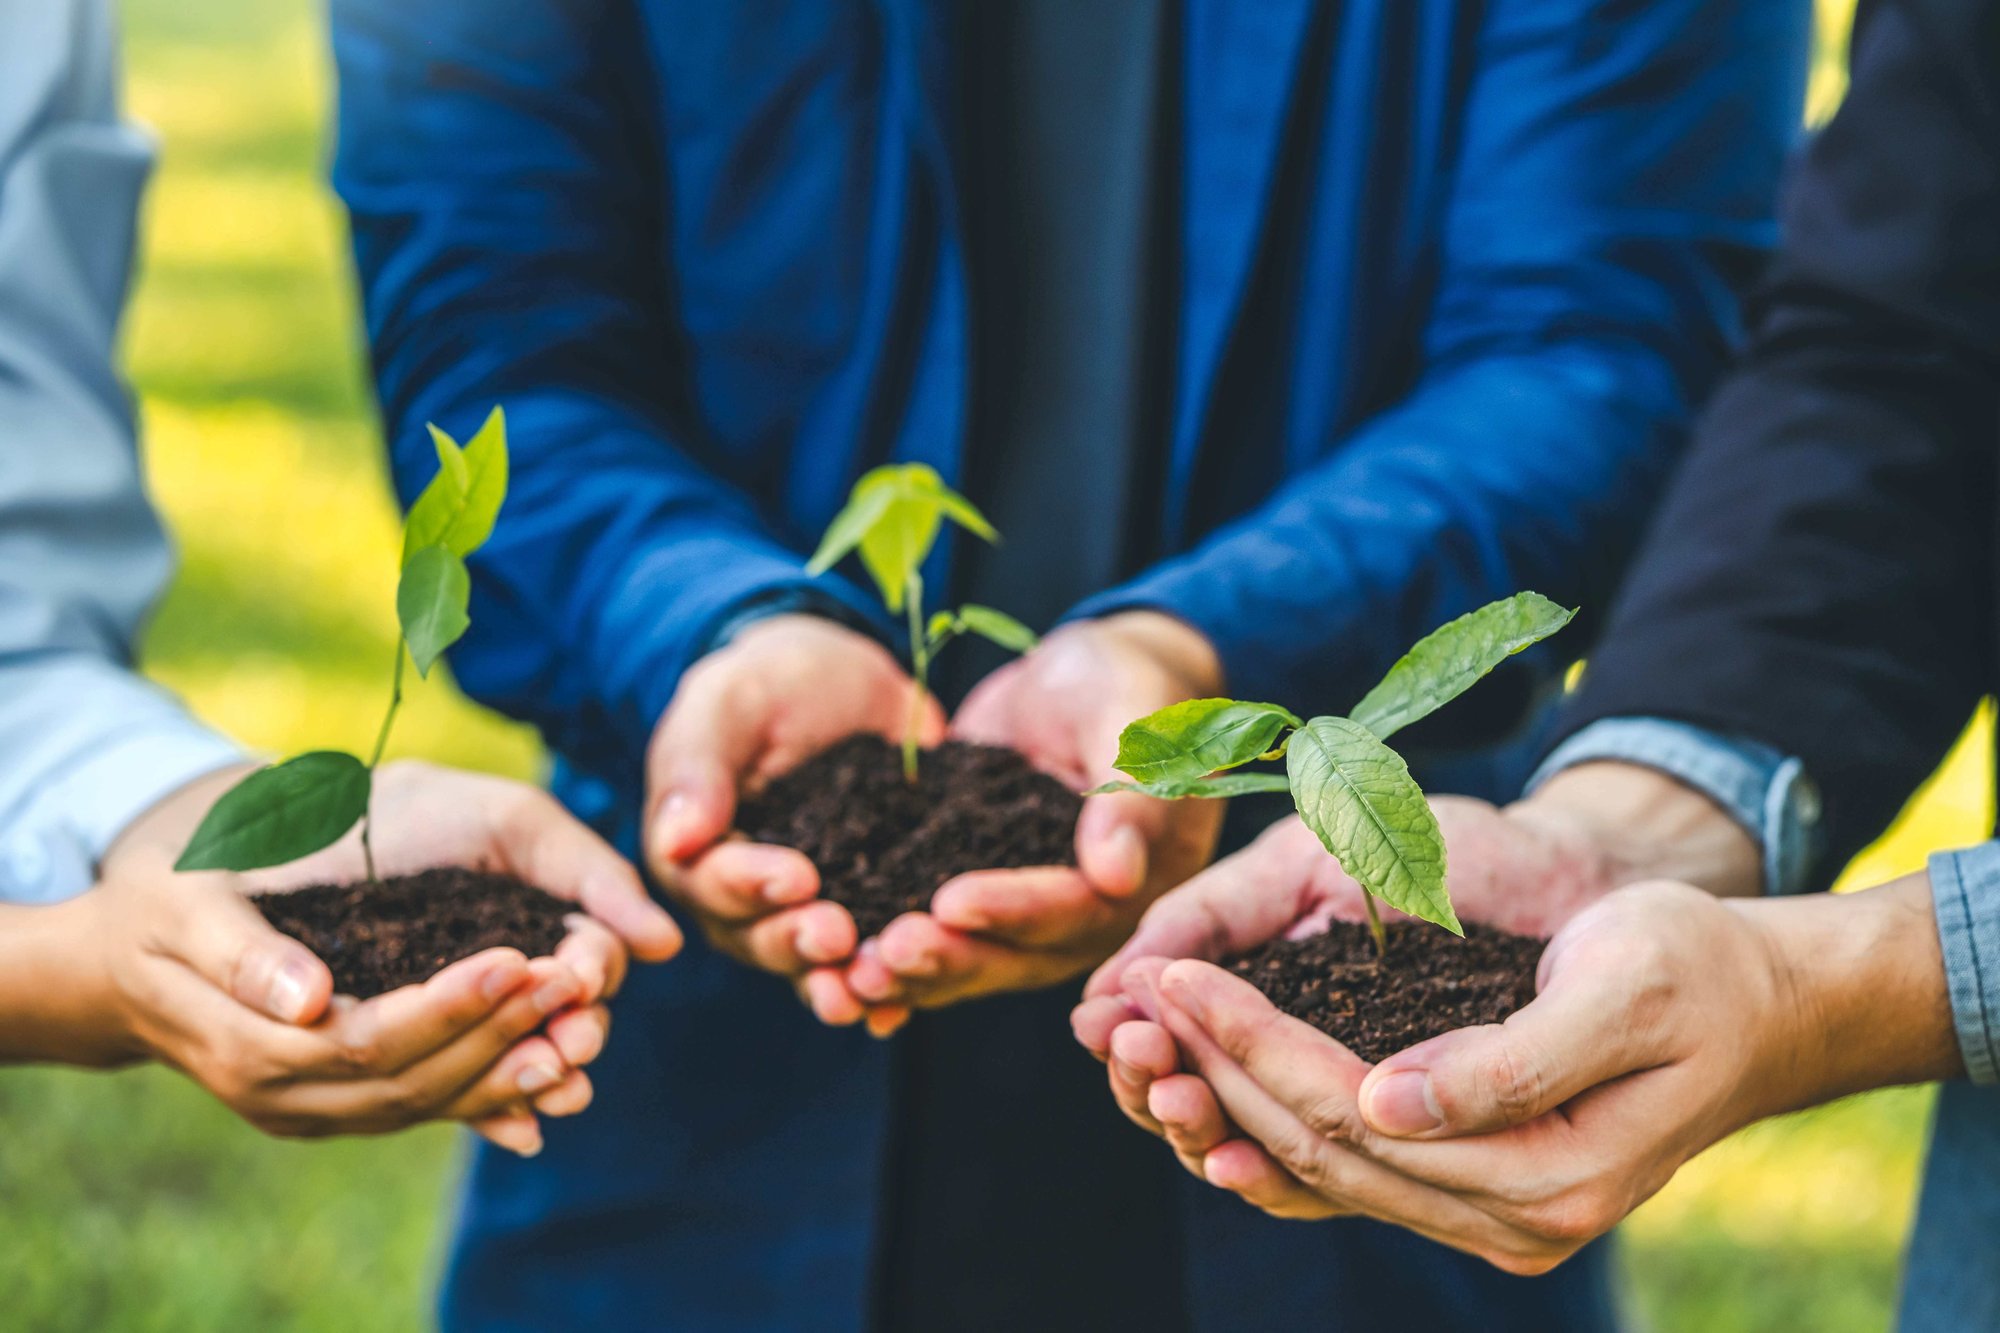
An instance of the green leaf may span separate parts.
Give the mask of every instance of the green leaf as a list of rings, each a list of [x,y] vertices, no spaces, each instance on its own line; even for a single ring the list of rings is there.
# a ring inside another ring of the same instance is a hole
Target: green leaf
[[[471,585],[469,573],[462,559],[445,545],[432,545],[419,551],[405,564],[397,595],[397,610],[404,637],[420,676],[425,677],[438,658],[462,636],[471,624],[467,612]]]
[[[427,546],[443,545],[462,558],[471,555],[490,538],[509,485],[509,460],[504,410],[496,407],[463,452],[463,474],[443,461],[449,454],[450,437],[433,425],[431,430],[441,458],[440,471],[411,507],[406,521],[403,557],[405,565]]]
[[[1397,909],[1463,935],[1445,887],[1445,843],[1426,798],[1401,757],[1361,724],[1347,718],[1317,717],[1292,736],[1287,766],[1299,815],[1362,888]]]
[[[1036,633],[1014,618],[994,608],[969,603],[957,612],[956,625],[963,632],[974,633],[1013,653],[1025,653],[1033,649],[1039,641]]]
[[[864,490],[865,479],[856,486],[847,505],[836,515],[807,566],[807,573],[815,577],[824,574],[858,546],[896,497],[886,486]]]
[[[1225,799],[1253,793],[1289,792],[1292,784],[1286,775],[1274,773],[1223,773],[1186,781],[1166,781],[1150,783],[1116,782],[1105,783],[1083,794],[1094,795],[1116,792],[1133,792],[1167,800],[1189,798]]]
[[[1187,783],[1248,762],[1268,752],[1284,730],[1302,725],[1299,717],[1276,705],[1220,699],[1198,699],[1176,704],[1127,725],[1121,733],[1115,767],[1142,785]]]
[[[446,433],[434,424],[428,424],[427,429],[433,442],[440,466],[440,477],[448,488],[458,495],[463,496],[470,486],[470,471],[462,448]]]
[[[1535,592],[1525,592],[1490,604],[1453,621],[1423,638],[1407,652],[1349,714],[1381,740],[1432,712],[1470,687],[1505,659],[1561,630],[1575,614]]]
[[[890,611],[901,612],[906,588],[931,552],[945,516],[989,541],[999,539],[990,524],[970,502],[946,486],[934,468],[922,463],[888,464],[871,470],[856,482],[847,504],[833,520],[807,568],[816,577],[856,548]]]
[[[174,867],[178,871],[246,871],[285,864],[321,850],[339,840],[366,814],[371,784],[370,771],[355,756],[319,750],[255,772],[231,789],[211,808]]]

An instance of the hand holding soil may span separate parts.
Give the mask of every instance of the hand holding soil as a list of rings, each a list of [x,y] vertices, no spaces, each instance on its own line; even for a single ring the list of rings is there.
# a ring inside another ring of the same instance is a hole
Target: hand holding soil
[[[859,941],[848,910],[820,897],[820,876],[811,859],[795,848],[728,838],[742,797],[857,732],[899,740],[915,694],[914,682],[887,651],[871,639],[817,616],[783,614],[753,625],[688,671],[655,732],[649,756],[645,850],[660,883],[693,915],[712,945],[741,961],[788,978],[821,1021],[852,1025],[866,1013],[840,976]],[[945,720],[934,702],[925,701],[918,717],[924,744],[942,740]]]
[[[889,923],[878,940],[864,941],[847,981],[856,994],[872,1002],[936,1007],[986,994],[1055,984],[1100,962],[1127,935],[1148,902],[1207,862],[1220,826],[1221,805],[1213,802],[1166,803],[1131,794],[1112,794],[1083,801],[1069,864],[1017,869],[969,869],[938,888],[926,911],[910,912]],[[1107,779],[1120,728],[1134,715],[1220,687],[1212,651],[1196,631],[1163,615],[1134,613],[1062,627],[1020,660],[1002,667],[974,690],[952,723],[955,737],[1013,749],[1072,793]]]
[[[590,1102],[587,1066],[604,1047],[607,1020],[602,1004],[623,979],[627,951],[657,962],[677,951],[679,932],[645,894],[632,868],[540,791],[510,781],[399,762],[378,773],[377,860],[392,875],[449,864],[534,880],[560,902],[554,956],[530,960],[517,948],[481,948],[424,980],[366,1000],[340,996],[327,961],[267,924],[245,893],[259,888],[281,916],[293,887],[362,876],[358,831],[301,863],[251,876],[170,874],[169,866],[192,828],[239,773],[226,770],[176,793],[133,824],[106,855],[103,887],[77,901],[99,921],[91,936],[119,983],[117,1008],[135,1049],[186,1069],[232,1108],[268,1132],[295,1135],[387,1132],[430,1119],[458,1119],[510,1150],[532,1154],[542,1142],[536,1116],[576,1114]],[[339,966],[338,931],[375,932],[379,919],[346,919],[317,940]]]

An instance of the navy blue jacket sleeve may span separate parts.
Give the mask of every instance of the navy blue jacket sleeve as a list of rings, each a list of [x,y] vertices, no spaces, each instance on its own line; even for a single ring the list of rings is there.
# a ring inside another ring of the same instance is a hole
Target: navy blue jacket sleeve
[[[1752,349],[1711,406],[1568,715],[1565,734],[1605,717],[1652,714],[1754,739],[1800,759],[1823,793],[1830,865],[1837,866],[1882,828],[1943,754],[1995,677],[1996,423],[2000,423],[2000,5],[1990,0],[1884,0],[1864,7],[1856,27],[1853,82],[1845,107],[1805,154],[1786,202],[1784,251],[1757,303]]]
[[[496,402],[509,411],[514,484],[493,541],[474,558],[473,630],[452,656],[460,680],[475,697],[540,725],[557,748],[637,756],[681,672],[725,623],[757,601],[794,597],[857,618],[879,613],[850,584],[802,579],[801,557],[695,439],[678,437],[667,420],[681,368],[664,332],[657,247],[664,232],[652,127],[643,116],[645,70],[631,7],[546,0],[336,0],[332,7],[342,97],[336,183],[350,211],[396,481],[407,498],[436,468],[422,426],[430,420],[464,437]]]
[[[1220,650],[1233,693],[1317,708],[1350,705],[1416,636],[1485,601],[1530,587],[1572,604],[1607,601],[1699,399],[1722,368],[1737,328],[1737,287],[1774,240],[1773,202],[1784,155],[1798,134],[1807,20],[1804,4],[1766,0],[1656,0],[1611,6],[1580,0],[1504,0],[1491,6],[1478,42],[1455,187],[1443,206],[1441,271],[1424,334],[1425,373],[1411,392],[1240,521],[1080,611],[1087,614],[1133,605],[1162,608],[1202,629]]]

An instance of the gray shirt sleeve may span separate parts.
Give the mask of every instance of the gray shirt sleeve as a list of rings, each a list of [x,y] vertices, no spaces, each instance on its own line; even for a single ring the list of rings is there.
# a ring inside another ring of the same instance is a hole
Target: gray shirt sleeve
[[[129,400],[113,366],[115,335],[128,284],[139,202],[153,158],[152,142],[118,115],[116,46],[109,0],[0,0],[0,899],[49,900],[87,888],[99,856],[131,818],[183,783],[238,756],[236,748],[190,719],[177,702],[130,671],[132,643],[171,571],[171,553],[142,487]]]

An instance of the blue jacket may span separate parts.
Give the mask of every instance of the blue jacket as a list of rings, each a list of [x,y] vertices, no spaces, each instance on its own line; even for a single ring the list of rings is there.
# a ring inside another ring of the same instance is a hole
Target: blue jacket
[[[466,431],[497,400],[513,423],[515,485],[495,539],[476,559],[473,627],[453,666],[473,696],[540,726],[563,761],[571,802],[629,836],[644,742],[686,666],[744,609],[801,590],[801,556],[861,470],[886,459],[921,459],[959,477],[967,395],[967,302],[948,71],[953,7],[907,0],[421,0],[334,0],[343,101],[337,182],[351,212],[395,474],[406,496],[434,469],[422,423]],[[1080,609],[1158,605],[1205,630],[1240,696],[1344,709],[1419,632],[1488,599],[1530,586],[1571,604],[1605,600],[1697,403],[1729,353],[1739,285],[1773,238],[1771,195],[1800,110],[1807,23],[1804,0],[1257,0],[1183,0],[1175,369],[1158,564]],[[573,1317],[618,1312],[642,1288],[652,1317],[701,1326],[851,1327],[864,1303],[891,1059],[851,1035],[814,1030],[779,985],[697,951],[627,995],[595,1110],[532,1164],[481,1161],[453,1298],[465,1321],[496,1326],[562,1286],[552,1247],[602,1279],[565,1292]],[[1291,1247],[1325,1231],[1279,1228],[1285,1239],[1189,1248],[1195,1270],[1214,1253],[1279,1313],[1320,1296]],[[1255,1305],[1191,1272],[1205,1326],[1229,1327]],[[854,585],[828,578],[817,591],[864,617],[880,614]],[[574,1237],[611,1234],[586,1262]]]

